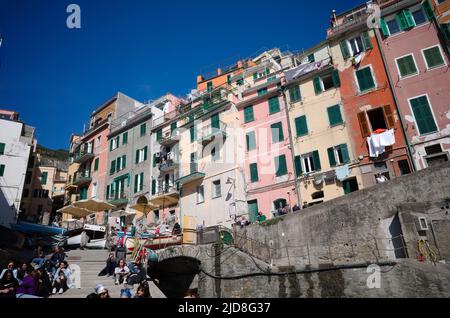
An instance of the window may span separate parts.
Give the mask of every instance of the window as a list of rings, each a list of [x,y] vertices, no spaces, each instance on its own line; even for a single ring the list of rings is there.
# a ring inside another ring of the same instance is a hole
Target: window
[[[267,94],[268,91],[267,88],[262,88],[257,91],[257,96],[261,96]]]
[[[216,150],[217,147],[216,146],[211,149],[211,160],[214,162],[220,160],[220,152],[217,148]]]
[[[161,128],[157,130],[156,133],[156,141],[159,142],[162,138],[162,128]]]
[[[92,193],[92,197],[95,198],[97,197],[97,191],[98,193],[97,188],[97,183],[93,183]]]
[[[332,78],[331,74],[327,75],[326,75],[322,77],[321,76],[323,90],[325,91],[334,87],[333,79]]]
[[[99,165],[99,158],[96,158],[94,162],[94,171],[98,171]]]
[[[349,40],[350,49],[353,56],[364,51],[364,48],[362,40],[360,36],[358,36],[354,38]]]
[[[48,172],[42,172],[40,180],[40,183],[44,185],[47,183]]]
[[[213,84],[210,80],[210,82],[207,82],[207,91],[210,92],[213,90]]]
[[[297,102],[301,100],[301,96],[300,87],[298,85],[289,89],[290,102],[293,103]]]
[[[198,186],[197,187],[197,203],[199,204],[204,202],[204,186],[202,185]]]
[[[318,151],[313,151],[313,152],[302,156],[302,162],[304,169],[305,173],[310,173],[312,172],[321,170],[321,166],[320,159]]]
[[[386,22],[388,28],[389,34],[389,35],[393,35],[399,33],[401,30],[396,17]]]
[[[427,69],[430,69],[438,67],[445,65],[445,61],[444,60],[439,46],[435,46],[430,48],[422,50],[423,55],[427,65]]]
[[[0,166],[0,177],[4,176],[5,166],[6,165],[2,164]]]
[[[125,132],[122,137],[122,141],[123,145],[127,144],[128,138],[128,132]]]
[[[410,99],[409,101],[420,134],[425,134],[437,131],[437,127],[432,113],[428,99],[426,95]]]
[[[197,138],[196,135],[196,126],[194,125],[190,127],[190,140],[192,144]]]
[[[3,155],[4,153],[5,147],[5,143],[0,143],[0,155]]]
[[[409,165],[408,160],[399,160],[398,163],[399,168],[401,175],[404,175],[412,173]]]
[[[268,102],[269,106],[269,114],[271,115],[280,111],[280,107],[278,95],[274,97],[270,98]]]
[[[425,151],[427,155],[423,158],[427,161],[427,166],[429,167],[443,163],[448,161],[449,160],[447,152],[443,152],[442,148],[440,144],[436,144],[429,146],[425,147]]]
[[[257,182],[259,180],[258,171],[257,163],[254,163],[250,164],[250,179],[252,183]]]
[[[250,151],[256,149],[256,139],[255,132],[253,131],[248,133],[247,132],[246,137],[247,151]]]
[[[284,138],[282,124],[283,123],[279,122],[271,125],[272,143],[276,143],[284,141]]]
[[[343,121],[340,110],[340,105],[333,105],[335,106],[328,107],[327,110],[328,115],[329,119],[330,127],[331,127],[342,124],[343,122]]]
[[[372,48],[372,43],[369,35],[367,31],[365,32],[364,32],[359,36],[353,38],[349,40],[344,40],[340,42],[340,46],[342,54],[344,59],[347,59],[360,53],[367,50]]]
[[[425,15],[422,9],[423,8],[419,8],[412,12],[412,15],[414,19],[415,25],[419,25],[427,22],[426,16]]]
[[[308,135],[308,129],[307,125],[306,116],[300,116],[295,119],[296,131],[296,136],[299,137],[303,136]]]
[[[117,149],[119,146],[120,137],[118,135],[117,137],[110,140],[110,151]]]
[[[328,148],[327,150],[330,166],[330,167],[334,167],[341,164],[345,164],[349,162],[350,162],[349,154],[348,151],[347,144],[342,144],[337,146]]]
[[[362,92],[375,88],[375,82],[372,73],[371,67],[369,66],[364,68],[360,69],[355,72],[359,89],[360,92]]]
[[[414,58],[412,54],[402,57],[396,59],[397,68],[400,76],[400,78],[404,78],[410,76],[418,74],[418,72]]]
[[[141,137],[145,135],[146,133],[146,123],[145,123],[141,125],[140,128],[140,135]]]
[[[391,109],[390,105],[384,105],[384,106],[373,109],[366,112],[361,112],[357,114],[358,120],[360,124],[361,132],[363,137],[366,137],[370,135],[372,131],[379,129],[389,129],[394,128],[395,124],[394,115]]]
[[[309,54],[307,58],[308,58],[308,62],[310,63],[315,62],[315,59],[314,54]]]
[[[340,87],[340,80],[338,70],[333,70],[333,72],[319,77],[319,76],[314,78],[313,81],[314,88],[316,96],[317,95],[318,95],[324,91],[334,88]]]
[[[254,121],[254,119],[253,106],[251,105],[244,108],[244,122],[246,123]]]
[[[285,155],[280,155],[282,156],[275,157],[275,173],[276,177],[278,177],[283,176],[287,174],[287,166],[286,159]]]
[[[381,108],[377,108],[372,110],[367,111],[368,118],[372,128],[372,132],[378,129],[387,129],[387,125],[384,116],[383,109]]]
[[[110,175],[114,174],[116,169],[116,162],[114,159],[111,163],[110,171]]]
[[[359,189],[356,177],[349,179],[343,181],[342,183],[344,191],[344,194],[348,194],[352,192],[358,191]]]
[[[217,180],[212,182],[212,198],[217,198],[221,196],[221,184],[220,180]]]
[[[148,150],[147,146],[141,149],[136,150],[136,159],[135,163],[137,164],[147,160],[147,154]],[[154,165],[155,167],[156,160],[154,160]],[[156,153],[155,155],[154,153],[154,159],[155,157]]]

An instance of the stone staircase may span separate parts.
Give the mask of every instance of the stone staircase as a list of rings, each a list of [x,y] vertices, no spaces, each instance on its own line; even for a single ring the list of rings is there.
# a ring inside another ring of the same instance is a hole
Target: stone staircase
[[[52,295],[51,298],[86,298],[90,293],[94,292],[94,289],[97,284],[103,284],[109,291],[111,298],[120,298],[120,291],[123,287],[123,285],[115,285],[114,282],[113,277],[102,276],[98,276],[98,274],[105,266],[105,260],[107,259],[109,252],[105,250],[74,250],[66,252],[68,257],[66,259],[69,264],[69,266],[72,265],[72,270],[77,269],[76,265],[80,266],[81,276],[79,287],[81,288],[74,287],[61,294]],[[156,286],[153,282],[149,281],[150,292],[153,298],[167,298]],[[137,288],[136,284],[132,292],[134,294]]]

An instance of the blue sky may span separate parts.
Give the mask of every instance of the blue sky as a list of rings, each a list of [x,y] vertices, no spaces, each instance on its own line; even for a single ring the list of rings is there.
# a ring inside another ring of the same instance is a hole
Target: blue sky
[[[216,69],[219,65],[229,65],[239,58],[244,58],[265,47],[288,47],[293,50],[307,49],[325,38],[331,10],[336,9],[339,13],[363,2],[356,0],[322,0],[312,1],[278,0],[274,1],[240,0],[215,1],[199,0],[146,0],[0,0],[0,32],[3,36],[3,44],[0,48],[0,108],[19,111],[22,121],[37,128],[37,139],[40,144],[55,149],[68,147],[70,134],[80,132],[92,111],[116,92],[120,91],[138,100],[143,101],[156,98],[168,92],[182,96],[196,86],[196,75]],[[66,24],[66,6],[76,2],[81,8],[81,29],[67,29]]]

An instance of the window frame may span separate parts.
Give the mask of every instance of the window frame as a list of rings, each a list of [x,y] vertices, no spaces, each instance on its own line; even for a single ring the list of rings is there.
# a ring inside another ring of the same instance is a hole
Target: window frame
[[[202,204],[206,201],[205,200],[204,185],[200,185],[196,187],[197,200],[197,204]],[[202,200],[200,200],[200,193],[202,193]],[[202,191],[201,192],[198,190],[202,189]]]
[[[358,90],[357,95],[360,95],[368,93],[378,89],[378,85],[374,70],[372,64],[369,64],[362,67],[361,67],[354,71],[354,78],[357,85]],[[374,87],[367,89],[363,91],[360,89],[360,85],[358,80],[357,73],[359,71],[361,71],[368,68],[370,68],[370,70],[374,84]]]
[[[213,199],[220,198],[222,196],[221,185],[221,181],[222,180],[218,179],[211,182],[212,188],[211,198]],[[218,181],[219,189],[219,194],[217,195],[215,191],[217,183]]]
[[[439,131],[438,121],[437,123],[436,117],[433,111],[433,109],[428,93],[427,93],[416,96],[412,97],[411,97],[407,99],[409,107],[409,108],[414,119],[414,124],[415,122],[417,133],[418,131],[419,136],[424,136],[428,135],[433,134]],[[420,98],[425,96],[426,97],[428,104],[431,113],[436,127],[436,131],[424,133],[424,134],[421,133],[418,124],[415,114],[412,108],[411,100]]]
[[[444,67],[447,67],[447,63],[444,56],[443,51],[440,44],[438,44],[425,48],[421,49],[421,53],[425,63],[427,71],[429,71],[437,69]],[[443,65],[435,66],[430,68],[428,64],[428,62],[425,56],[424,51],[434,48],[437,47],[438,47],[440,55],[443,60],[444,64]]]
[[[316,171],[314,164],[313,152],[308,153],[303,155],[301,155],[301,161],[303,174],[307,174],[312,173]],[[308,163],[308,169],[307,169],[307,165],[305,163],[305,159],[307,159]],[[310,166],[314,166],[314,170],[311,170],[309,169],[312,167]],[[306,170],[310,170],[311,171],[308,171]],[[311,164],[312,162],[312,165]]]
[[[414,55],[412,52],[396,58],[395,57],[395,62],[398,74],[400,79],[404,79],[416,76],[420,74],[419,69]],[[398,60],[409,56],[412,56],[416,72],[415,74],[411,74],[404,76],[401,75],[400,68],[398,62]]]

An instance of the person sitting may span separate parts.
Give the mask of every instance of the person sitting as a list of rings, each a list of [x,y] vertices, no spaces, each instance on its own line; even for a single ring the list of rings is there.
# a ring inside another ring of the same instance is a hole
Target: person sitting
[[[22,279],[23,279],[27,276],[27,272],[31,266],[27,263],[22,263],[22,264],[19,269],[18,267],[17,273],[17,277],[15,278],[19,281],[19,285],[21,283]]]
[[[36,296],[36,287],[38,279],[38,275],[37,271],[35,271],[31,265],[27,264],[24,265],[27,265],[22,267],[23,268],[25,267],[25,271],[24,276],[21,280],[19,284],[19,286],[16,291],[16,297],[22,295],[29,295]]]
[[[96,286],[95,291],[96,294],[99,299],[105,299],[110,298],[109,291],[102,285],[100,284]]]
[[[59,265],[60,265],[55,274],[53,282],[53,289],[52,293],[54,294],[58,291],[59,294],[61,294],[71,287],[70,284],[70,277],[71,273],[70,269],[67,268],[67,263],[66,261],[62,261]]]
[[[293,208],[293,212],[299,211],[300,210],[300,206],[297,204],[295,204]]]
[[[132,298],[132,296],[131,292],[129,288],[123,288],[125,289],[121,289],[120,294],[120,298]]]
[[[135,298],[151,298],[151,296],[148,283],[146,282],[142,282],[137,289],[136,294],[134,297]]]
[[[36,264],[37,266],[37,268],[41,268],[45,261],[46,260],[44,252],[41,250],[39,253],[38,257],[32,259],[32,263]]]
[[[128,267],[123,259],[120,259],[114,272],[115,282],[116,285],[121,284],[122,284],[124,280],[128,275],[130,271]]]
[[[242,228],[249,225],[250,223],[246,218],[245,216],[242,216],[240,222],[241,228]]]
[[[259,210],[257,220],[258,222],[262,222],[266,221],[266,216],[260,211]]]
[[[138,257],[134,262],[130,262],[129,267],[130,271],[130,275],[126,278],[127,285],[131,285],[138,284],[146,280],[147,276],[146,271],[141,261],[141,257]]]
[[[42,267],[37,270],[39,275],[39,277],[37,285],[37,290],[36,295],[40,297],[47,297],[51,294],[52,285],[48,272]]]
[[[102,276],[107,275],[107,277],[114,275],[114,271],[116,266],[116,260],[114,254],[115,253],[110,253],[107,260],[106,261],[106,265],[104,269],[98,274],[98,276]]]
[[[178,222],[177,220],[173,227],[172,232],[173,235],[179,235],[183,232],[182,231],[180,224]]]
[[[5,272],[0,280],[0,298],[15,298],[17,287],[18,289],[19,283],[16,278],[15,278],[12,270],[6,270],[6,272]]]
[[[2,270],[1,274],[0,275],[0,279],[2,279],[4,275],[7,271],[12,271],[13,275],[14,278],[17,279],[18,271],[15,267],[15,265],[14,261],[9,261],[6,268]]]
[[[61,247],[56,246],[55,249],[55,251],[50,260],[51,260],[54,266],[56,272],[57,267],[58,268],[59,268],[59,264],[65,260],[66,254],[59,248]]]

